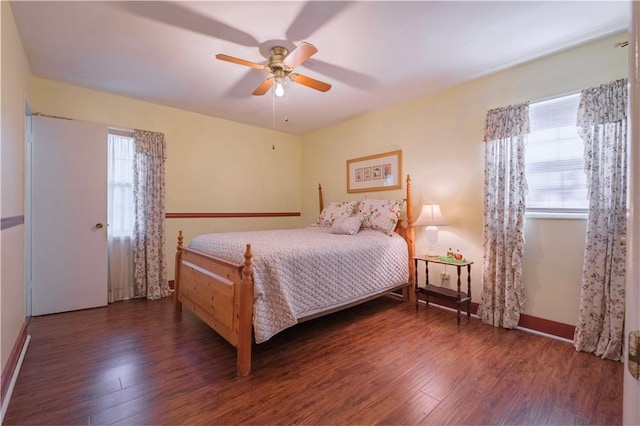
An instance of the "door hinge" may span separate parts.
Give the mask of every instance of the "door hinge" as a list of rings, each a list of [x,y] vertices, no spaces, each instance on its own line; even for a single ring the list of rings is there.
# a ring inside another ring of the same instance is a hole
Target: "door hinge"
[[[633,331],[629,333],[628,340],[628,368],[630,373],[636,380],[640,380],[640,331]]]

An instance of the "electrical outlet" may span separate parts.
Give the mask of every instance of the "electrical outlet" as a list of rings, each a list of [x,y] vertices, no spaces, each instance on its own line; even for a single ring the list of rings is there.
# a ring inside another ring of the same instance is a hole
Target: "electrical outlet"
[[[449,281],[450,277],[450,274],[446,272],[441,272],[440,275],[442,282]]]

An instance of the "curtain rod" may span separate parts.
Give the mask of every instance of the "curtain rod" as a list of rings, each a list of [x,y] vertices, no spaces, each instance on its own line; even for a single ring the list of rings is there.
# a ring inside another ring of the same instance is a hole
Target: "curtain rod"
[[[133,136],[134,132],[134,130],[124,128],[120,128],[108,126],[108,132],[112,134],[114,134],[122,136]]]
[[[73,121],[73,119],[71,118],[59,116],[52,115],[40,113],[39,112],[35,112],[30,115],[35,116],[41,117],[58,119],[69,120]]]

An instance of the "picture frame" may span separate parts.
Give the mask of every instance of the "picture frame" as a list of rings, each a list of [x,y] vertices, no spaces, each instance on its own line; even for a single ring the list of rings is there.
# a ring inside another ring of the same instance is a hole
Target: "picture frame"
[[[389,152],[347,160],[346,164],[347,168],[347,192],[352,193],[402,189],[402,150],[397,150]]]

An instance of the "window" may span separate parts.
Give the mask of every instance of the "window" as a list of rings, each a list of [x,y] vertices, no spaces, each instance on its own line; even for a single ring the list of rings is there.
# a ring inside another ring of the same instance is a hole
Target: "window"
[[[526,203],[528,216],[544,216],[561,217],[584,216],[588,208],[586,177],[584,170],[584,144],[577,132],[577,115],[580,93],[530,104],[529,108],[531,132],[525,150],[525,167],[528,189]]]
[[[134,137],[125,133],[118,133],[110,131],[108,137],[108,220],[109,226],[108,231],[109,237],[129,237],[133,236],[134,221],[133,172],[134,150]]]

